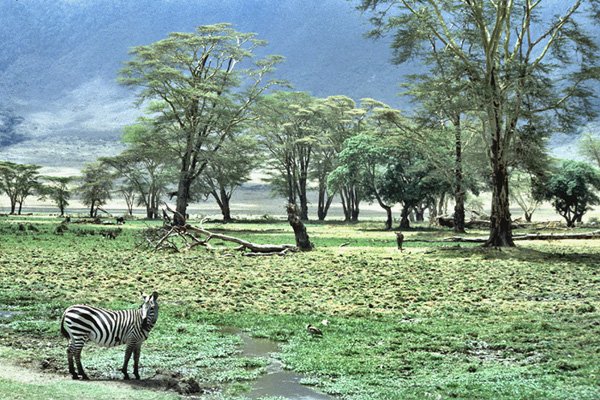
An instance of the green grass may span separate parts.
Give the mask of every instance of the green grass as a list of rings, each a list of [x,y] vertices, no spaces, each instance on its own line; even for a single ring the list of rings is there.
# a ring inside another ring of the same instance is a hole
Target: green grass
[[[65,306],[82,302],[117,308],[135,307],[139,291],[159,291],[161,304],[159,322],[142,349],[142,376],[151,377],[160,367],[194,377],[205,387],[222,387],[224,398],[236,398],[265,368],[267,360],[239,357],[239,338],[219,333],[220,324],[248,330],[253,335],[282,341],[281,359],[288,367],[306,375],[305,382],[347,399],[415,399],[438,398],[486,399],[600,399],[600,241],[519,242],[519,248],[499,251],[471,245],[408,241],[402,254],[395,249],[395,234],[379,230],[379,224],[308,224],[308,231],[317,250],[280,257],[246,258],[230,249],[211,253],[203,249],[180,253],[155,253],[137,247],[137,234],[148,222],[127,222],[116,241],[90,234],[89,230],[117,228],[72,224],[62,236],[54,234],[58,219],[32,217],[0,221],[0,309],[20,312],[8,318],[0,318],[0,344],[14,352],[1,356],[34,366],[48,359],[52,370],[66,375],[65,341],[59,337],[58,321]],[[205,224],[206,228],[262,243],[293,243],[294,237],[286,223]],[[84,363],[93,378],[116,379],[124,348],[106,349],[89,345],[83,352]],[[405,232],[406,240],[431,240],[452,235],[449,231],[421,230]],[[321,339],[310,338],[303,329],[307,323],[317,324],[324,318],[330,321]],[[15,385],[35,399],[39,388],[0,380],[0,395]],[[38,230],[19,230],[17,223],[33,224]],[[73,390],[66,386],[65,399]]]
[[[43,384],[24,384],[13,381],[0,378],[0,393],[5,399],[18,400],[42,399],[53,400],[51,399],[95,400],[174,400],[179,398],[173,394],[159,393],[146,390],[141,390],[125,388],[120,388],[112,386],[92,386],[76,382],[55,382]]]

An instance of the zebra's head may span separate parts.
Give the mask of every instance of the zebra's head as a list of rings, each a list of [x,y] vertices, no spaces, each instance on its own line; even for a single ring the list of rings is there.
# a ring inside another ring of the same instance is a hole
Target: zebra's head
[[[158,313],[159,307],[157,299],[158,297],[158,293],[153,291],[152,295],[148,295],[142,294],[143,302],[141,306],[142,326],[146,329],[150,330],[155,324],[158,318]]]

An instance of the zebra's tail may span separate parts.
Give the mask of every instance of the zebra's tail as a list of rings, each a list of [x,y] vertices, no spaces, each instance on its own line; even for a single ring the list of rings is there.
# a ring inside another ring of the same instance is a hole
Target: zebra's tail
[[[61,320],[61,332],[62,336],[68,339],[70,339],[70,336],[66,329],[64,327],[64,322],[65,318],[64,313]]]

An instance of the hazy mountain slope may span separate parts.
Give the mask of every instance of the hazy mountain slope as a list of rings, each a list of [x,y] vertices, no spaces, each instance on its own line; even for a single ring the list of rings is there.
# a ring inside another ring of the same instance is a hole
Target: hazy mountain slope
[[[279,68],[277,75],[292,82],[296,89],[309,91],[318,96],[345,94],[354,98],[371,97],[385,101],[397,107],[408,107],[406,101],[397,96],[402,75],[415,71],[412,65],[393,66],[389,62],[391,55],[387,40],[373,41],[363,38],[363,33],[369,29],[367,18],[354,10],[351,2],[343,0],[185,0],[1,0],[0,5],[0,154],[1,159],[58,166],[63,165],[75,167],[98,156],[112,154],[119,150],[118,140],[123,126],[133,121],[140,112],[134,108],[132,91],[119,86],[115,80],[129,48],[162,39],[171,31],[190,31],[199,25],[230,21],[238,30],[255,32],[269,43],[263,54],[282,54],[287,61]],[[565,4],[547,1],[547,15],[551,15]]]
[[[0,38],[3,44],[0,48],[0,111],[22,120],[3,136],[0,158],[51,165],[61,164],[77,165],[94,153],[97,146],[100,154],[111,154],[110,144],[118,140],[123,125],[132,122],[140,112],[133,108],[132,92],[118,86],[114,81],[130,47],[160,40],[172,31],[190,31],[199,25],[230,21],[238,30],[255,32],[269,43],[263,54],[282,54],[288,59],[276,74],[291,81],[298,90],[307,90],[318,96],[345,94],[356,98],[375,97],[399,106],[397,82],[403,68],[390,65],[388,47],[385,41],[375,42],[363,38],[362,34],[367,29],[366,18],[354,11],[350,3],[344,0],[280,1],[239,0],[231,1],[147,0],[137,1],[57,0],[0,1]],[[59,150],[61,144],[71,153],[62,158]],[[79,148],[82,156],[73,157]]]

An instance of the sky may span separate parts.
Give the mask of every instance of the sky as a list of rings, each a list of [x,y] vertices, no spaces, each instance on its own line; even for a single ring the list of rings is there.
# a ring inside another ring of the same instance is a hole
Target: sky
[[[119,141],[124,126],[133,122],[142,112],[134,106],[134,91],[116,83],[119,69],[129,57],[128,50],[133,46],[152,43],[165,37],[172,31],[192,31],[196,26],[228,21],[239,31],[257,33],[258,37],[269,42],[260,55],[277,54],[286,57],[286,62],[278,67],[277,77],[288,79],[296,90],[308,91],[316,96],[347,95],[357,100],[364,97],[376,98],[397,107],[405,103],[397,96],[399,77],[412,68],[391,65],[389,45],[386,40],[374,41],[363,37],[369,28],[368,17],[355,10],[352,2],[344,0],[140,0],[0,0],[0,105],[0,159],[44,165],[47,171],[77,171],[82,164],[99,156],[114,155],[123,148]]]

